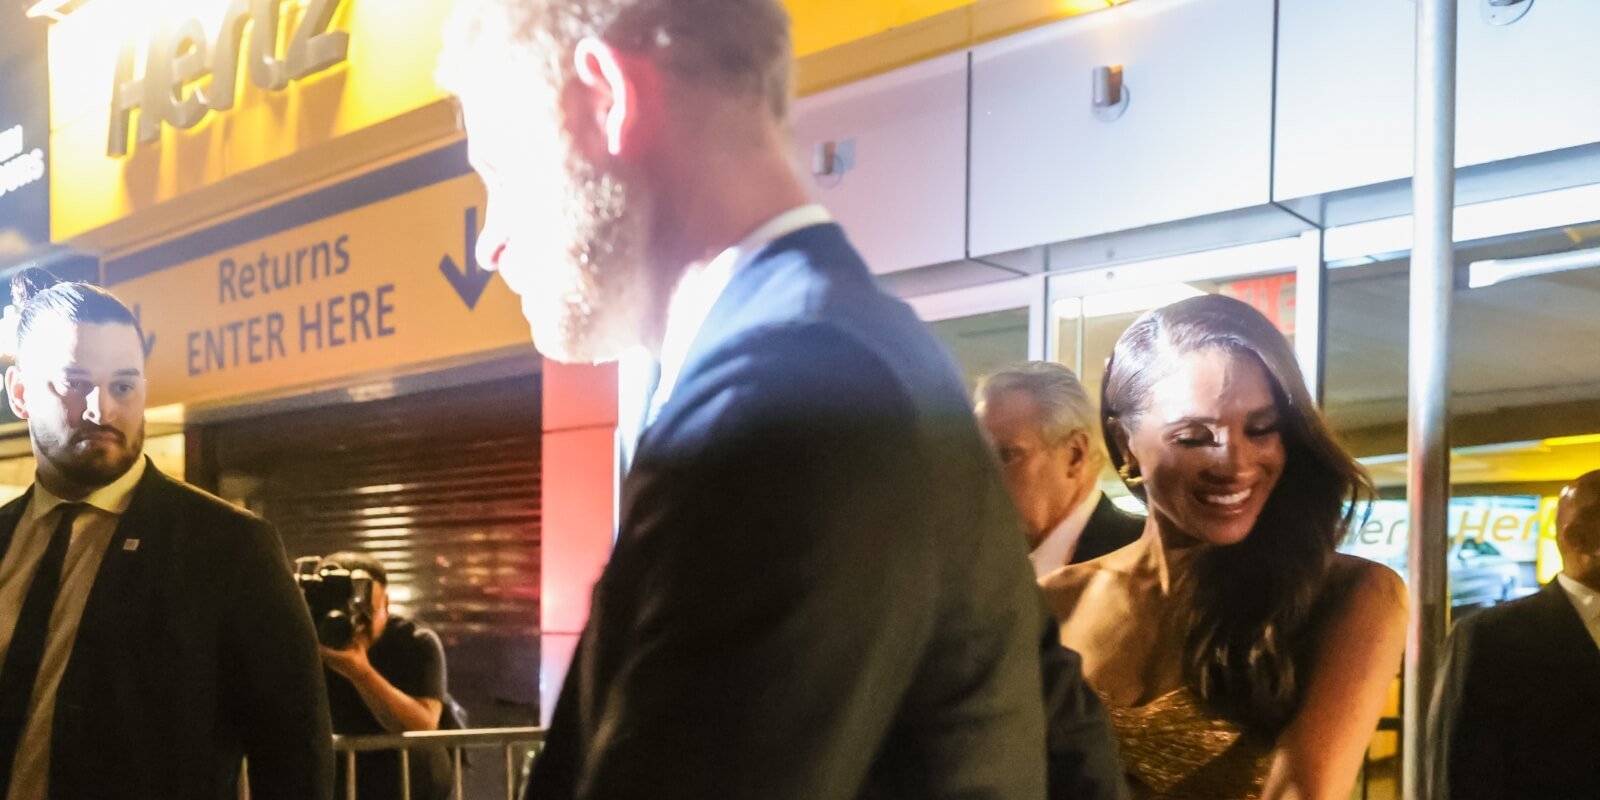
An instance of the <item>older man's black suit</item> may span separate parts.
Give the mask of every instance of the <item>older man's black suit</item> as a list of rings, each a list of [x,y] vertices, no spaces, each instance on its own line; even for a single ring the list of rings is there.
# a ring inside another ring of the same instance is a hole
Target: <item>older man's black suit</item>
[[[1137,541],[1144,529],[1145,518],[1122,511],[1108,496],[1102,495],[1085,525],[1070,563],[1080,563],[1100,557]]]
[[[1555,581],[1533,596],[1480,612],[1458,623],[1450,636],[1429,719],[1436,753],[1430,763],[1431,800],[1510,800],[1514,798],[1573,800],[1600,798],[1600,652],[1563,589]]]
[[[151,463],[137,487],[97,573],[57,695],[50,752],[50,799],[62,800],[235,800],[241,756],[248,756],[253,800],[329,800],[333,787],[331,736],[322,671],[309,614],[288,570],[281,543],[266,522],[159,473]],[[0,509],[0,554],[6,549],[31,496],[32,491]]]
[[[624,486],[619,540],[594,593],[591,614],[528,794],[534,798],[748,798],[763,800],[853,798],[1041,798],[1046,793],[1047,697],[1056,711],[1049,724],[1054,783],[1083,797],[1112,796],[1120,774],[1103,715],[1057,638],[1033,581],[1019,524],[948,357],[905,306],[884,295],[836,225],[819,225],[782,237],[735,275],[698,334],[670,400],[644,435]]]

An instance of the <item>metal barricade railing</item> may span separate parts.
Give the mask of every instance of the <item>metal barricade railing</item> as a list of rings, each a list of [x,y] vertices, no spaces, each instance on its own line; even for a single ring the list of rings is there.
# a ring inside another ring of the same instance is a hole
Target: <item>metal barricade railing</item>
[[[345,774],[344,800],[357,800],[356,755],[360,753],[399,751],[402,800],[410,800],[410,752],[419,749],[446,749],[451,751],[453,800],[464,800],[462,751],[473,748],[500,748],[504,759],[506,800],[516,800],[519,774],[517,751],[525,745],[530,754],[537,754],[544,742],[547,729],[530,727],[440,731],[360,736],[333,736],[333,745],[336,757],[344,760]],[[1358,784],[1358,797],[1369,798],[1370,760],[1365,754]],[[1401,718],[1385,717],[1379,722],[1378,731],[1398,732],[1401,728]],[[246,773],[240,773],[240,800],[249,800]]]
[[[357,754],[388,751],[398,751],[402,800],[411,800],[410,758],[412,751],[420,749],[441,749],[450,751],[452,766],[452,799],[465,800],[463,781],[463,750],[497,748],[502,750],[504,759],[506,800],[516,800],[520,770],[517,761],[518,750],[525,750],[537,754],[544,741],[546,729],[529,727],[419,732],[358,736],[334,736],[333,745],[336,757],[343,761],[345,772],[344,800],[359,800],[356,768]]]

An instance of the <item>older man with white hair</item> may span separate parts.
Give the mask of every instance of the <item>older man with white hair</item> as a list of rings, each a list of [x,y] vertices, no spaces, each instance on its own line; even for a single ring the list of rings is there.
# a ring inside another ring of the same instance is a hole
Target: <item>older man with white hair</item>
[[[1143,530],[1144,520],[1121,510],[1098,488],[1098,476],[1105,462],[1104,448],[1093,404],[1078,377],[1067,367],[1051,362],[1034,361],[1008,367],[981,379],[975,395],[975,412],[1002,465],[1006,483],[1022,517],[1036,575],[1039,579],[1067,564],[1091,560],[1135,541]]]

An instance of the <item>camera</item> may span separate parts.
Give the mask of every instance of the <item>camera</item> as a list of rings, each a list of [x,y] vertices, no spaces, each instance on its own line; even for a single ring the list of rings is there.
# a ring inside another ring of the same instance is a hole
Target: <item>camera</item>
[[[307,556],[296,559],[294,578],[304,596],[315,626],[319,642],[326,647],[337,650],[349,649],[352,645],[357,631],[370,626],[372,618],[371,599],[372,580],[363,573],[358,577],[337,563],[325,561],[321,556]]]

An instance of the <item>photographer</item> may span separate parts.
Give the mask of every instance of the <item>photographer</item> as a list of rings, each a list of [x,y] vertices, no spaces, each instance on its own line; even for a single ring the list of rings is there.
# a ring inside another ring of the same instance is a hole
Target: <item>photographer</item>
[[[433,632],[389,611],[386,568],[372,556],[346,551],[323,558],[322,569],[337,565],[349,571],[354,580],[355,633],[348,647],[333,648],[324,643],[320,651],[326,668],[329,700],[334,732],[343,736],[438,730],[444,710],[446,694],[446,668],[441,642]],[[401,796],[398,755],[394,750],[357,755],[357,796],[362,800],[398,800]],[[412,750],[411,757],[411,796],[420,800],[433,800],[447,796],[451,782],[449,759],[442,748]],[[338,763],[338,787],[343,788],[345,761],[341,757]]]

